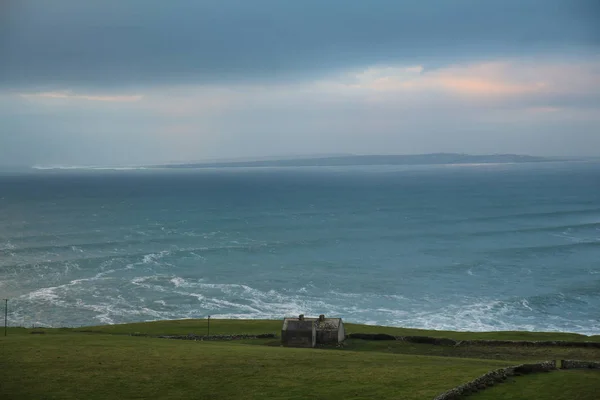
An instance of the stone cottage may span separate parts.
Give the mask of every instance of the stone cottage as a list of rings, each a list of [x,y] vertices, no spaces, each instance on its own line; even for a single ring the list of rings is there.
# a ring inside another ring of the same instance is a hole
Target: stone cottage
[[[315,347],[316,344],[334,344],[341,343],[345,338],[345,329],[341,318],[325,318],[324,314],[316,318],[307,318],[301,315],[297,318],[285,318],[283,324],[281,336],[283,345],[291,347]]]

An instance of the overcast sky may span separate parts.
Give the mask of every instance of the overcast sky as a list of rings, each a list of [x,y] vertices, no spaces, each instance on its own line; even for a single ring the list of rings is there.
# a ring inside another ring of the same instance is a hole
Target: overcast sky
[[[0,2],[0,164],[86,165],[95,164],[141,164],[227,158],[343,153],[366,154],[408,154],[433,152],[510,153],[541,155],[600,155],[600,18],[600,0],[301,0],[102,0],[4,0]]]

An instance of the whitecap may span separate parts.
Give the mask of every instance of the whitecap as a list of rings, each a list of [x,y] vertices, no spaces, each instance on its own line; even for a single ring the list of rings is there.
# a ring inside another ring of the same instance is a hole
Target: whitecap
[[[165,250],[158,253],[151,253],[143,256],[142,263],[145,264],[156,263],[161,259],[166,256],[167,256],[171,253],[170,252]]]
[[[71,250],[74,252],[83,253],[84,251],[84,250],[76,246],[71,246]]]
[[[183,278],[179,277],[174,277],[169,281],[175,285],[175,287],[179,287],[186,286],[187,282]]]
[[[58,286],[56,287],[50,287],[38,289],[22,296],[19,298],[33,301],[40,300],[44,302],[55,303],[59,299],[59,295],[55,291],[63,286]]]
[[[30,168],[37,170],[113,170],[117,171],[140,170],[145,170],[149,168],[140,166],[97,166],[75,165],[35,165]]]
[[[16,246],[9,241],[2,243],[0,243],[0,251],[13,250],[17,249],[16,248]]]

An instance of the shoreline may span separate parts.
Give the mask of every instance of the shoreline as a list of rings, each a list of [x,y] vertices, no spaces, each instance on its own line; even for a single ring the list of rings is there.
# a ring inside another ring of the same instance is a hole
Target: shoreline
[[[588,335],[574,332],[558,331],[521,331],[517,330],[499,331],[470,331],[426,329],[407,327],[364,324],[354,323],[343,320],[349,334],[383,334],[398,338],[415,338],[415,342],[419,343],[419,338],[450,339],[457,342],[468,341],[481,341],[484,346],[486,341],[509,342],[519,341],[526,342],[600,342],[600,334]],[[184,318],[186,319],[169,319],[111,324],[85,325],[75,327],[17,326],[9,326],[7,330],[12,331],[32,332],[30,331],[59,332],[116,333],[120,334],[143,333],[150,335],[181,335],[196,334],[208,327],[208,320],[204,319]],[[280,332],[284,317],[280,319],[258,319],[210,318],[210,329],[222,334],[262,334]],[[256,330],[257,326],[267,330]],[[248,328],[249,332],[242,329]]]

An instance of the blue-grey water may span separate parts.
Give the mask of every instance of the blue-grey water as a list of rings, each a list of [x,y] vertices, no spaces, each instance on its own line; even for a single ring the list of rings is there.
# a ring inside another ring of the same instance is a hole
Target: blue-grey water
[[[173,170],[55,170],[0,174],[0,296],[9,298],[10,324],[68,326],[179,318],[279,318],[302,313],[336,315],[355,322],[426,328],[466,330],[556,330],[600,334],[600,163],[555,163],[530,164],[372,167]]]

